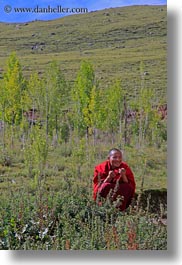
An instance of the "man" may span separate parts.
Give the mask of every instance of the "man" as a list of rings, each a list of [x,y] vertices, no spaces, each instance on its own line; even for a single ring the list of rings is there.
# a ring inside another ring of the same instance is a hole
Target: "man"
[[[95,201],[100,196],[105,198],[110,195],[110,200],[113,202],[121,200],[123,200],[115,206],[122,211],[126,209],[130,205],[132,197],[134,196],[136,185],[133,173],[130,168],[126,163],[122,161],[122,153],[118,148],[114,148],[109,151],[108,159],[95,167],[93,181],[93,196]]]

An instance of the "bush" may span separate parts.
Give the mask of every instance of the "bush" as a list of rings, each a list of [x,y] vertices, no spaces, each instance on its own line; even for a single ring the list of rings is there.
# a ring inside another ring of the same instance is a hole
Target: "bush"
[[[22,198],[22,191],[15,197],[11,193],[11,199],[5,202],[1,201],[0,232],[0,249],[26,249],[63,250],[67,249],[74,250],[112,250],[119,249],[123,250],[132,249],[146,249],[155,250],[153,249],[163,250],[167,249],[167,229],[165,225],[158,221],[158,216],[145,211],[140,208],[136,210],[134,207],[131,207],[124,212],[120,212],[106,203],[101,206],[99,206],[88,197],[83,189],[72,194],[67,190],[59,194],[49,193],[42,190],[37,190],[33,197],[30,193],[24,193]]]

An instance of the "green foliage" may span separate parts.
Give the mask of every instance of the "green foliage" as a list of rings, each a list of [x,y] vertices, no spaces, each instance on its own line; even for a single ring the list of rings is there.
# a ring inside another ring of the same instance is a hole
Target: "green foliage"
[[[74,112],[74,123],[75,127],[77,130],[81,135],[85,132],[86,133],[91,126],[92,124],[94,119],[91,117],[95,114],[92,112],[96,109],[94,108],[95,102],[95,82],[96,84],[95,77],[93,66],[88,62],[84,61],[81,65],[80,69],[77,76],[75,83],[75,85],[72,91],[73,106]]]
[[[68,141],[70,136],[70,132],[69,127],[67,123],[63,123],[61,126],[61,139],[65,142],[67,142]]]
[[[25,191],[20,191],[15,195],[11,195],[9,202],[1,201],[0,205],[1,209],[0,222],[1,226],[0,233],[0,249],[7,249],[16,250],[16,249],[29,250],[97,250],[167,250],[167,227],[158,221],[156,215],[130,209],[124,213],[119,212],[109,207],[106,203],[99,207],[86,195],[84,190],[78,190],[73,194],[69,194],[66,189],[62,194],[57,196],[51,192],[43,190],[36,192],[35,197]]]
[[[42,130],[37,126],[33,127],[29,137],[29,139],[26,144],[25,147],[24,151],[25,157],[24,156],[26,166],[27,166],[29,176],[41,177],[44,173],[44,169],[46,164],[48,152],[48,144],[47,144],[45,132]]]
[[[123,101],[125,93],[122,89],[121,84],[122,83],[118,80],[116,80],[111,86],[106,89],[106,94],[105,111],[107,113],[107,117],[105,120],[105,127],[104,129],[109,131],[112,132],[118,132],[120,123],[122,117],[123,107]]]
[[[25,103],[25,110],[27,111],[32,108],[35,109],[37,109],[42,117],[43,119],[44,107],[43,109],[44,104],[43,103],[44,97],[45,91],[44,93],[45,87],[43,81],[38,75],[39,74],[35,73],[31,75],[28,81],[28,86]]]
[[[1,94],[1,98],[0,103],[2,112],[4,112],[3,116],[5,121],[12,125],[19,124],[22,118],[22,108],[23,96],[25,92],[25,85],[26,83],[22,73],[21,67],[15,53],[12,53],[8,60],[7,69],[6,73],[4,75],[2,88]]]
[[[158,144],[163,142],[162,138],[163,140],[162,130],[160,131],[158,126],[161,122],[161,117],[158,111],[158,106],[162,105],[161,99],[158,98],[156,93],[154,89],[153,89],[149,86],[146,85],[146,82],[144,72],[144,66],[145,66],[143,62],[141,62],[140,65],[140,78],[141,84],[139,92],[135,99],[130,102],[130,107],[136,111],[136,116],[135,118],[129,126],[130,133],[136,136],[137,136],[139,146],[146,145],[146,144],[153,145],[155,142],[158,146]]]
[[[135,96],[134,90],[137,92],[140,83],[137,72],[141,59],[145,62],[145,70],[149,74],[146,81],[148,85],[157,90],[157,95],[166,101],[166,84],[167,78],[166,63],[167,37],[167,6],[143,5],[141,6],[135,6],[112,8],[95,12],[91,12],[84,14],[70,16],[50,21],[34,21],[27,23],[16,24],[12,23],[8,24],[4,23],[0,23],[0,46],[1,54],[0,69],[1,67],[0,76],[5,71],[4,66],[8,55],[15,50],[21,60],[24,76],[29,77],[34,72],[38,71],[40,76],[43,76],[51,61],[61,62],[61,68],[67,80],[72,84],[75,79],[82,60],[86,60],[94,62],[94,68],[96,72],[96,77],[100,80],[103,90],[111,81],[122,78],[122,86],[127,92],[130,97]]]
[[[57,134],[60,129],[60,123],[63,122],[64,118],[64,112],[67,110],[70,97],[69,92],[69,88],[63,75],[60,70],[58,65],[56,62],[52,62],[47,70],[45,74],[45,82],[44,80],[45,90],[44,100],[45,108],[44,106],[45,112],[45,116],[47,124],[48,131],[47,133],[53,136],[53,132],[55,128]]]

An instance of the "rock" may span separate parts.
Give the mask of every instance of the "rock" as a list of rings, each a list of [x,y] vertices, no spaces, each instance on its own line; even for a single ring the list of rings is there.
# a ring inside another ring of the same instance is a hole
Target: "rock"
[[[134,199],[134,205],[138,205],[138,207],[149,211],[149,212],[158,213],[162,211],[163,211],[164,213],[167,208],[167,190],[165,189],[155,189],[157,190],[151,189],[147,189],[149,190],[144,190],[142,193],[138,194],[136,192]]]

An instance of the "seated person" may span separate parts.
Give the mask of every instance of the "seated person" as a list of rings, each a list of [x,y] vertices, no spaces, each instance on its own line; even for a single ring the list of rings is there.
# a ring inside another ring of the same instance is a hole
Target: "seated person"
[[[94,200],[97,200],[97,196],[99,199],[99,196],[106,198],[108,194],[111,196],[110,198],[112,202],[116,201],[120,196],[122,200],[120,204],[116,206],[119,210],[123,211],[129,206],[134,195],[136,186],[134,177],[133,173],[130,168],[126,163],[122,161],[122,151],[116,148],[114,148],[109,151],[108,159],[95,167],[93,181],[93,194]]]

